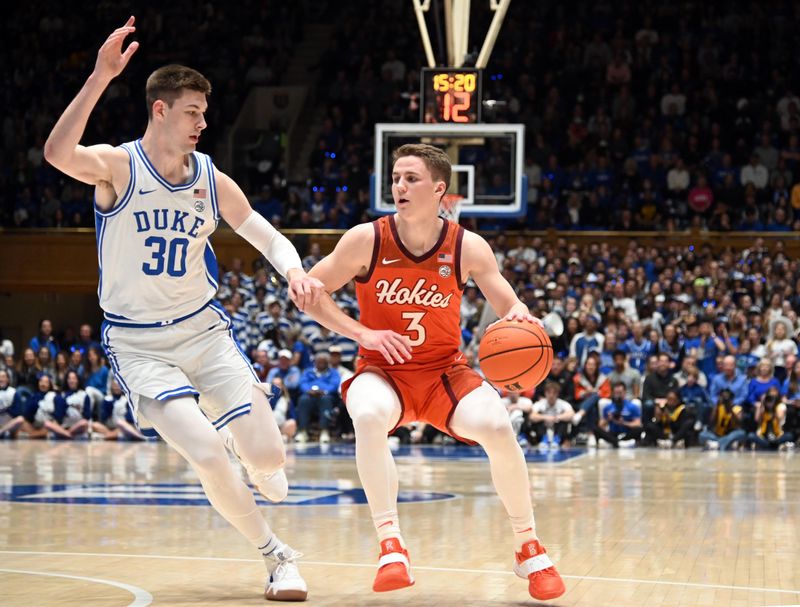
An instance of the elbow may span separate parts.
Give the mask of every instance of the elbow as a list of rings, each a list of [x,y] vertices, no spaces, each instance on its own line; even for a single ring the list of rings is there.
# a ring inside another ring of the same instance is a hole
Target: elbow
[[[46,161],[54,167],[58,167],[63,161],[64,155],[52,141],[48,139],[45,144],[43,150],[43,154]]]

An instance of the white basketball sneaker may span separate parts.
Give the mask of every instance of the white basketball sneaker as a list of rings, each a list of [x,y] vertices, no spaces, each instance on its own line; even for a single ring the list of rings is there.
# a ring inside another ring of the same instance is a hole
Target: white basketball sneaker
[[[283,601],[305,601],[308,593],[306,584],[299,571],[296,561],[304,555],[284,544],[269,555],[264,557],[265,562],[269,575],[265,588],[265,596],[266,600]]]
[[[233,434],[227,428],[223,428],[218,431],[224,442],[225,446],[231,453],[235,455],[247,472],[250,481],[263,496],[269,500],[276,503],[284,500],[288,493],[288,480],[284,469],[282,468],[270,474],[260,473],[248,465],[246,461],[242,459],[236,450]]]

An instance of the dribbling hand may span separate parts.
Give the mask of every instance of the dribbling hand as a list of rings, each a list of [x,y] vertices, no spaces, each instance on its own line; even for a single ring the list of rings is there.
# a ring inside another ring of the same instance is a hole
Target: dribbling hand
[[[367,330],[358,341],[359,345],[366,349],[380,352],[389,364],[393,364],[397,363],[401,364],[411,359],[411,347],[409,344],[409,338],[389,330]]]
[[[135,41],[130,43],[126,50],[122,53],[122,46],[125,38],[130,34],[134,32],[136,28],[134,27],[135,17],[131,16],[127,21],[125,25],[115,30],[106,40],[99,50],[95,68],[95,73],[100,76],[109,80],[119,75],[124,69],[132,56],[139,47],[139,43]]]
[[[319,279],[308,276],[303,270],[292,270],[286,273],[289,284],[289,296],[298,309],[303,311],[308,307],[313,307],[319,302],[324,289],[324,285]]]
[[[534,316],[529,313],[515,311],[509,313],[501,319],[495,321],[487,326],[491,326],[496,323],[501,321],[506,321],[529,322],[544,327],[543,322],[538,318]]]

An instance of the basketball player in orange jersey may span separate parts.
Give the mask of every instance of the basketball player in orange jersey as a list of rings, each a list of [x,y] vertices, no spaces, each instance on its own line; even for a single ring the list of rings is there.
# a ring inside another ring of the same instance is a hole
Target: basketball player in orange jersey
[[[422,420],[459,439],[480,444],[488,454],[494,486],[507,511],[513,531],[516,575],[528,579],[530,596],[541,601],[563,595],[564,583],[537,537],[526,462],[498,393],[469,366],[460,350],[460,304],[465,283],[471,276],[499,317],[524,323],[538,323],[502,276],[490,246],[482,237],[438,216],[439,203],[447,189],[451,175],[450,159],[438,148],[423,144],[402,145],[393,155],[392,191],[397,213],[350,229],[333,251],[308,273],[322,281],[328,291],[334,291],[355,278],[361,315],[360,323],[344,315],[327,296],[307,311],[321,323],[361,344],[355,376],[341,387],[356,433],[356,464],[369,503],[380,546],[378,569],[372,589],[380,593],[413,585],[408,552],[401,534],[397,509],[398,479],[387,436],[401,424]]]

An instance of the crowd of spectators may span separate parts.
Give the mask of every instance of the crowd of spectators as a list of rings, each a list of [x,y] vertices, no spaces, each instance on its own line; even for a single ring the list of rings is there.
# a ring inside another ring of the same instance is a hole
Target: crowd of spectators
[[[524,123],[526,127],[525,171],[529,184],[527,216],[500,227],[539,229],[681,230],[686,229],[786,231],[797,228],[800,217],[800,101],[795,86],[799,67],[794,47],[800,10],[794,2],[776,2],[767,9],[755,3],[694,3],[574,2],[567,6],[556,2],[512,3],[484,77],[487,98],[499,102],[483,111],[486,122]],[[326,62],[327,120],[309,164],[316,190],[303,194],[315,210],[310,217],[313,227],[345,227],[363,218],[368,202],[366,179],[373,162],[372,126],[377,122],[419,122],[419,68],[425,65],[409,5],[393,2],[389,12],[354,9],[344,15]],[[470,29],[480,37],[488,24],[480,21]],[[497,227],[497,222],[475,220],[478,227]]]
[[[800,228],[800,104],[796,44],[800,7],[794,3],[690,3],[576,2],[569,6],[546,1],[513,3],[485,74],[485,96],[498,101],[483,114],[486,121],[526,124],[525,169],[529,184],[527,217],[507,221],[462,220],[470,227],[533,229],[700,229],[786,232]],[[585,440],[596,444],[717,445],[789,446],[798,430],[800,395],[797,349],[800,270],[778,241],[770,252],[759,239],[745,251],[642,246],[633,241],[621,248],[602,242],[584,247],[524,238],[510,243],[502,234],[491,241],[501,268],[522,299],[541,316],[557,313],[565,331],[553,338],[557,356],[550,378],[535,394],[505,397],[522,440],[546,445]],[[346,228],[369,219],[369,177],[373,163],[373,124],[419,121],[419,70],[424,61],[410,4],[380,0],[344,8],[329,16],[334,30],[329,50],[308,77],[327,113],[309,162],[310,182],[297,185],[267,178],[250,192],[254,208],[282,227]],[[107,4],[77,16],[52,4],[46,13],[33,5],[16,7],[14,17],[0,24],[4,108],[0,154],[0,225],[23,227],[91,226],[91,191],[53,170],[43,159],[42,146],[48,130],[89,73],[109,25],[127,18]],[[247,0],[231,7],[177,3],[137,15],[141,49],[123,77],[113,82],[91,119],[83,142],[119,143],[141,134],[147,116],[142,93],[148,72],[166,62],[185,62],[207,74],[215,85],[201,147],[211,153],[251,85],[279,83],[306,20],[298,4],[268,6]],[[284,285],[263,266],[246,273],[234,262],[219,294],[232,318],[235,333],[263,379],[282,387],[279,420],[287,438],[328,440],[351,435],[336,387],[351,370],[356,344],[330,334],[288,305]],[[56,337],[45,320],[39,334],[24,348],[6,344],[0,380],[5,431],[66,435],[137,436],[90,326]],[[478,288],[468,284],[462,306],[464,348],[472,357],[488,316]],[[402,440],[433,440],[437,433],[417,426],[403,429]],[[358,315],[352,285],[336,296],[343,310]],[[313,265],[322,255],[312,246],[303,264]],[[471,29],[485,32],[489,14],[482,15]]]
[[[532,393],[503,396],[522,442],[550,446],[586,441],[589,445],[685,447],[700,444],[709,448],[754,447],[790,449],[800,430],[800,360],[798,353],[800,293],[800,262],[788,259],[781,241],[770,252],[758,238],[749,249],[717,251],[669,246],[656,250],[632,242],[621,247],[602,242],[581,248],[563,239],[548,243],[538,238],[520,237],[513,243],[500,236],[491,241],[501,271],[535,315],[559,319],[564,331],[552,337],[555,359],[549,378]],[[352,438],[352,429],[340,396],[340,384],[351,376],[358,345],[325,329],[290,305],[285,283],[260,263],[248,274],[238,259],[222,277],[219,297],[231,317],[233,334],[250,357],[261,380],[281,387],[282,397],[276,405],[277,418],[286,439],[327,441]],[[77,390],[84,390],[89,401],[72,398],[83,420],[103,423],[101,403],[113,393],[111,375],[89,324],[56,339],[51,322],[43,320],[39,332],[21,352],[5,342],[5,377],[0,373],[6,423],[21,416],[39,432],[53,412],[38,415],[44,395],[59,391],[65,399]],[[478,371],[476,352],[483,330],[494,318],[476,286],[468,281],[461,306],[463,350]],[[444,440],[434,429],[417,425],[401,429],[398,441]],[[358,309],[352,284],[335,294],[340,307],[357,319]],[[302,263],[313,266],[322,256],[316,246]],[[61,424],[67,407],[55,408]],[[17,397],[9,398],[8,388],[16,388]],[[15,416],[5,411],[16,403]]]
[[[557,2],[515,2],[511,6],[485,73],[485,97],[497,101],[483,113],[485,122],[521,123],[526,125],[525,168],[529,184],[527,217],[501,223],[500,227],[539,229],[686,229],[787,231],[798,228],[800,206],[800,105],[796,43],[800,10],[794,2],[776,1],[767,7],[751,2],[661,4],[580,0],[567,7]],[[377,0],[325,13],[334,31],[322,61],[307,73],[327,114],[308,162],[310,182],[286,185],[282,165],[249,181],[249,195],[260,211],[284,227],[347,228],[369,217],[369,177],[373,166],[373,127],[376,122],[419,122],[419,68],[426,65],[411,4]],[[6,115],[3,121],[0,226],[91,226],[90,191],[57,173],[42,160],[42,145],[48,130],[91,69],[97,47],[112,22],[125,20],[106,5],[78,17],[54,6],[46,14],[31,7],[17,7],[14,18],[0,25],[5,41],[2,66]],[[207,73],[215,87],[201,148],[213,154],[217,140],[236,115],[249,85],[278,83],[309,15],[300,15],[299,4],[269,6],[248,1],[227,7],[179,4],[145,10],[136,25],[142,45],[124,77],[115,81],[91,118],[84,141],[118,143],[139,135],[145,123],[143,80],[152,68],[165,62],[185,62]],[[487,30],[490,13],[475,9],[471,30],[476,40]],[[498,223],[472,219],[472,227],[498,227]],[[478,166],[479,180],[493,176]],[[437,57],[445,58],[434,35]]]
[[[43,145],[52,126],[91,73],[99,47],[110,32],[128,19],[127,9],[110,4],[84,5],[80,12],[54,2],[15,5],[12,17],[0,22],[0,33],[4,41],[0,54],[3,114],[0,142],[0,227],[93,227],[92,208],[93,192],[86,186],[59,173],[43,159]],[[203,150],[212,153],[236,117],[250,86],[279,84],[303,31],[299,3],[267,3],[248,0],[224,6],[209,2],[197,4],[179,0],[166,6],[149,6],[136,13],[136,38],[142,45],[120,78],[113,81],[90,117],[82,144],[108,143],[115,145],[142,136],[148,118],[144,95],[146,77],[155,69],[167,63],[182,63],[198,69],[212,81],[213,92],[207,115],[208,128],[203,132]]]

